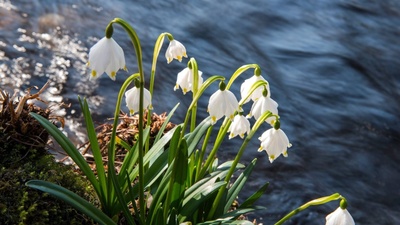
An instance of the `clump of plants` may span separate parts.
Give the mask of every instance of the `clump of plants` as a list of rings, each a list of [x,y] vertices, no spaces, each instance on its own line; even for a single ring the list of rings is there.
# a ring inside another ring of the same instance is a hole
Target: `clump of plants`
[[[18,99],[2,90],[0,90],[0,198],[0,224],[18,224],[22,225],[27,224],[94,224],[93,220],[84,215],[73,207],[58,199],[45,193],[29,188],[24,184],[28,181],[34,179],[40,179],[59,184],[73,191],[94,204],[97,204],[91,186],[88,186],[86,180],[81,176],[74,173],[70,166],[55,162],[53,156],[48,154],[45,148],[49,136],[47,131],[29,114],[34,113],[48,119],[51,113],[49,109],[42,109],[31,103],[26,100],[33,99],[40,100],[39,96],[46,87],[46,85],[35,94],[30,94],[30,88],[27,92],[26,95]]]
[[[192,91],[192,99],[183,121],[164,134],[164,130],[179,104],[172,108],[150,146],[151,126],[151,119],[145,120],[145,114],[150,115],[153,109],[152,98],[155,83],[156,65],[165,37],[170,41],[165,54],[168,64],[175,59],[181,62],[187,55],[186,48],[169,33],[161,33],[155,44],[150,79],[149,89],[145,88],[145,83],[140,41],[135,31],[130,24],[119,18],[115,18],[106,26],[105,37],[101,39],[90,49],[88,66],[91,70],[90,78],[95,79],[105,73],[114,81],[119,68],[126,70],[124,51],[113,38],[114,25],[122,26],[131,39],[136,55],[138,72],[130,75],[121,86],[116,102],[113,124],[107,148],[107,162],[105,168],[100,144],[86,99],[79,99],[80,104],[85,121],[91,150],[95,166],[94,172],[80,152],[62,132],[45,118],[39,115],[31,113],[64,149],[92,185],[100,203],[100,207],[96,207],[73,192],[57,184],[40,180],[28,181],[26,185],[46,192],[67,202],[99,223],[112,225],[117,223],[146,225],[217,224],[253,224],[242,216],[256,210],[265,210],[264,206],[257,206],[256,202],[268,187],[268,181],[238,206],[232,207],[252,172],[257,160],[246,162],[246,166],[240,162],[241,158],[245,151],[251,151],[246,148],[258,129],[268,128],[259,138],[260,144],[259,152],[266,151],[270,163],[274,162],[281,155],[288,157],[288,149],[291,145],[287,136],[281,128],[281,119],[278,114],[278,104],[272,99],[269,84],[262,75],[260,66],[256,64],[242,65],[230,76],[213,75],[204,80],[194,57],[190,58],[186,66],[178,75],[173,90],[182,89],[184,95]],[[337,193],[310,201],[289,213],[275,224],[279,225],[287,221],[294,215],[311,206],[320,205],[332,201],[340,201],[339,207],[326,217],[326,225],[355,224],[347,209],[347,200]],[[124,96],[130,115],[138,115],[137,132],[134,143],[128,143],[118,136],[118,126],[122,101]],[[242,144],[237,147],[237,153],[233,161],[221,162],[216,158],[218,150],[221,149],[228,133],[230,139],[238,136],[243,138]],[[219,89],[210,97],[207,109],[210,115],[201,122],[197,122],[197,103],[207,88],[215,82],[219,82]],[[249,70],[253,70],[252,76],[241,85],[240,101],[230,89],[236,79]],[[117,171],[115,164],[116,152],[118,147],[125,148],[126,152]],[[251,111],[245,114],[243,105],[252,102]],[[250,118],[255,120],[251,127]]]

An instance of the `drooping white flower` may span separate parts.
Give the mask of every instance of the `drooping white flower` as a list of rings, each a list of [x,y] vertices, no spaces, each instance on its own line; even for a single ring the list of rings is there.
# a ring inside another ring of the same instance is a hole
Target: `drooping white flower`
[[[106,72],[109,77],[115,81],[116,73],[120,68],[126,70],[125,59],[123,49],[117,44],[113,38],[104,37],[100,40],[93,46],[90,48],[88,65],[91,71],[90,79],[95,79],[99,76]]]
[[[208,111],[210,115],[212,120],[212,124],[215,124],[217,120],[224,116],[224,115],[228,117],[232,120],[234,117],[234,113],[239,110],[239,105],[237,100],[235,96],[231,91],[227,90],[218,90],[210,97],[208,107]]]
[[[248,134],[250,131],[250,122],[242,115],[237,114],[234,118],[229,128],[228,132],[230,132],[229,139],[236,137],[238,134],[243,139],[246,132]]]
[[[260,80],[266,81],[261,75],[257,76],[258,75],[255,75],[248,79],[247,79],[242,83],[240,91],[241,93],[241,97],[242,99],[246,98],[249,93],[251,88],[254,83]],[[264,87],[262,86],[260,86],[252,93],[250,97],[246,99],[245,103],[249,102],[251,98],[251,100],[255,101],[263,95],[262,92],[263,94]],[[269,85],[266,85],[266,88],[268,92],[267,96],[270,97],[270,90]]]
[[[266,131],[258,138],[261,142],[260,148],[257,150],[260,152],[264,150],[266,151],[269,157],[269,159],[271,163],[282,154],[283,154],[284,158],[288,156],[287,152],[287,148],[291,148],[291,144],[289,142],[288,138],[284,132],[280,129],[270,128],[270,129]]]
[[[174,91],[180,88],[181,86],[183,94],[185,94],[190,91],[193,91],[193,87],[194,79],[193,71],[187,67],[177,74],[177,79],[176,84],[174,88]],[[202,73],[201,71],[198,71],[198,86],[196,87],[200,87],[203,82]]]
[[[165,54],[166,60],[167,58],[167,63],[170,63],[173,59],[177,59],[180,63],[182,61],[182,57],[186,57],[187,58],[186,50],[183,44],[178,41],[174,40],[170,41],[170,42]]]
[[[355,223],[351,215],[347,210],[348,209],[343,209],[340,207],[338,207],[335,211],[326,216],[326,225],[355,225]]]
[[[247,116],[251,118],[253,115],[256,120],[263,115],[266,111],[270,111],[272,113],[276,115],[278,115],[278,103],[276,102],[272,99],[270,97],[261,95],[261,97],[254,101],[254,102],[251,109],[249,114]],[[271,124],[274,122],[275,118],[276,117],[268,117],[266,121],[267,122]]]
[[[133,115],[134,113],[139,111],[140,91],[140,89],[135,87],[132,88],[125,92],[126,104],[126,105],[129,109],[130,113],[130,115]],[[151,95],[149,91],[145,88],[144,87],[143,106],[145,108],[152,109],[151,100]]]

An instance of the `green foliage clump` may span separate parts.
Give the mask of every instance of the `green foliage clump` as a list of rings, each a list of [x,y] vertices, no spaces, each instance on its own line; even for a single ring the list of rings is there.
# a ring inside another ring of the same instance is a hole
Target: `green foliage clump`
[[[95,202],[94,197],[89,193],[93,193],[90,187],[85,180],[76,174],[71,167],[55,162],[51,155],[47,155],[38,157],[34,154],[35,150],[31,150],[31,154],[12,167],[8,167],[0,166],[0,224],[16,224],[20,225],[29,224],[93,224],[93,221],[78,212],[68,204],[51,196],[48,194],[25,186],[25,182],[34,179],[41,179],[56,183],[73,191],[91,202]],[[17,148],[24,148],[24,146],[14,146]],[[10,153],[14,150],[10,148]]]

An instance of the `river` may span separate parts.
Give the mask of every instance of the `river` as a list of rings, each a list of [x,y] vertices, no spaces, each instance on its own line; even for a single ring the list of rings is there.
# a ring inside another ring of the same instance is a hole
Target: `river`
[[[115,83],[105,75],[94,82],[88,80],[89,72],[86,67],[88,49],[104,35],[104,28],[111,19],[118,16],[131,23],[141,40],[145,70],[148,78],[154,43],[160,33],[169,32],[186,46],[189,57],[195,57],[204,78],[217,74],[229,77],[240,65],[258,63],[271,86],[272,98],[278,102],[282,126],[293,145],[287,158],[279,158],[271,164],[265,154],[257,152],[259,142],[254,139],[241,161],[245,164],[258,157],[258,163],[245,192],[240,196],[239,201],[253,192],[266,181],[271,182],[268,190],[258,203],[268,208],[248,216],[265,224],[272,224],[291,210],[309,200],[338,192],[347,198],[350,212],[358,224],[400,224],[400,41],[400,0],[318,0],[254,0],[244,1],[234,0],[164,1],[48,0],[38,1],[22,0],[16,1],[0,0],[0,84],[3,89],[21,91],[33,85],[41,86],[49,79],[52,83],[43,98],[51,103],[69,102],[72,106],[65,110],[53,108],[67,120],[65,131],[77,145],[85,141],[77,95],[87,96],[96,122],[101,123],[112,116],[117,93],[127,73],[119,72]],[[181,121],[191,96],[182,97],[181,91],[173,91],[177,73],[185,67],[187,63],[172,62],[169,66],[163,56],[165,45],[158,61],[153,105],[156,113],[168,112],[176,103],[182,102],[174,120]],[[326,215],[338,207],[338,203],[330,203],[324,206],[311,208],[294,217],[286,224],[324,224]],[[121,28],[115,28],[114,37],[124,49],[129,72],[137,71],[134,53],[129,41]],[[225,144],[218,155],[222,160],[233,159],[239,139]],[[208,97],[217,89],[215,84],[200,102],[198,112],[200,119],[207,116],[206,108]],[[239,94],[240,82],[252,75],[249,71],[231,89]]]

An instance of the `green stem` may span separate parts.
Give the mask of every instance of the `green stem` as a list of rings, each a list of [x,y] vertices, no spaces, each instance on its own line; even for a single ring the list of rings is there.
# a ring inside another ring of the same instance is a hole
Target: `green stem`
[[[139,141],[138,139],[139,153],[138,161],[139,171],[138,179],[139,181],[139,199],[140,215],[144,221],[145,219],[145,209],[144,186],[144,165],[143,161],[144,153],[143,148],[144,144],[143,135],[143,123],[144,109],[143,104],[144,82],[144,74],[142,60],[142,54],[140,42],[138,36],[133,28],[125,21],[119,18],[114,18],[109,24],[117,23],[123,27],[128,34],[134,47],[137,58],[138,67],[140,80],[139,91],[140,95],[139,108]],[[114,154],[115,150],[115,136],[114,140],[111,144],[111,148],[113,149],[112,153]],[[110,159],[109,161],[109,162],[113,168],[114,164],[114,160],[110,163]]]
[[[248,65],[244,65],[237,69],[232,75],[226,87],[228,90],[230,87],[236,79],[238,77],[244,72],[249,69],[254,67],[255,71],[254,73],[260,75],[258,74],[262,71],[261,70],[258,64],[246,64]]]
[[[228,130],[231,123],[231,122],[229,119],[225,118],[225,119],[219,130],[216,140],[212,149],[207,157],[207,159],[206,161],[201,169],[199,177],[203,177],[211,164],[214,160],[214,158],[225,136],[224,134],[226,134]]]
[[[191,69],[193,77],[193,85],[192,89],[193,97],[193,99],[196,95],[198,91],[198,66],[196,61],[195,58],[191,58],[188,64],[189,69]],[[197,101],[193,106],[192,110],[191,111],[192,114],[191,119],[191,123],[190,132],[191,132],[195,129],[196,125],[197,109]]]
[[[218,192],[218,193],[214,201],[207,219],[212,219],[214,215],[215,211],[218,207],[218,204],[220,204],[220,201],[225,191],[229,185],[229,182],[235,170],[237,165],[243,154],[249,142],[262,123],[269,117],[274,115],[269,111],[265,113],[257,120],[252,129],[243,142],[240,148],[238,153],[235,158],[226,176],[224,181],[228,184],[227,185],[223,185]]]
[[[288,214],[286,215],[280,220],[276,223],[274,224],[276,225],[280,225],[282,224],[293,216],[302,211],[306,209],[311,206],[321,205],[335,200],[343,199],[343,197],[338,193],[336,193],[329,196],[322,197],[308,202],[303,205],[292,211]]]
[[[165,38],[166,35],[170,39],[174,37],[169,33],[165,32],[160,34],[156,41],[154,48],[152,65],[150,77],[149,91],[151,95],[151,99],[153,96],[154,86],[155,76],[157,61],[160,51],[162,47],[163,42]],[[150,126],[151,124],[151,112],[152,112],[149,108],[148,113],[147,126]],[[147,146],[146,149],[147,151]]]
[[[206,135],[204,139],[202,148],[198,160],[197,158],[196,172],[195,181],[196,183],[199,179],[200,180],[201,165],[203,161],[203,160],[206,150],[209,138],[211,137],[211,133],[212,133],[213,126],[210,126],[207,131]]]
[[[165,38],[166,35],[170,39],[174,37],[169,33],[165,32],[163,33],[161,33],[156,41],[153,54],[153,58],[151,72],[150,81],[150,85],[149,90],[151,94],[151,96],[153,96],[153,92],[154,86],[155,75],[157,60],[158,57],[161,49],[162,47],[163,42]]]
[[[190,106],[189,106],[185,116],[184,122],[182,128],[182,130],[179,141],[178,146],[180,146],[180,143],[184,136],[185,130],[186,132],[187,124],[189,119],[189,115],[192,109],[197,103],[202,94],[205,90],[209,86],[214,82],[218,80],[222,80],[226,79],[222,76],[218,76],[216,75],[207,79],[202,85],[193,99]]]
[[[107,196],[108,202],[112,203],[111,199],[111,195],[113,195],[112,182],[112,177],[115,173],[114,163],[115,159],[115,151],[116,133],[116,129],[118,125],[118,121],[121,104],[122,99],[127,88],[132,81],[140,75],[138,74],[133,74],[127,78],[120,89],[118,96],[117,101],[115,108],[114,117],[113,127],[111,137],[108,154],[108,175],[107,190],[109,190]]]

